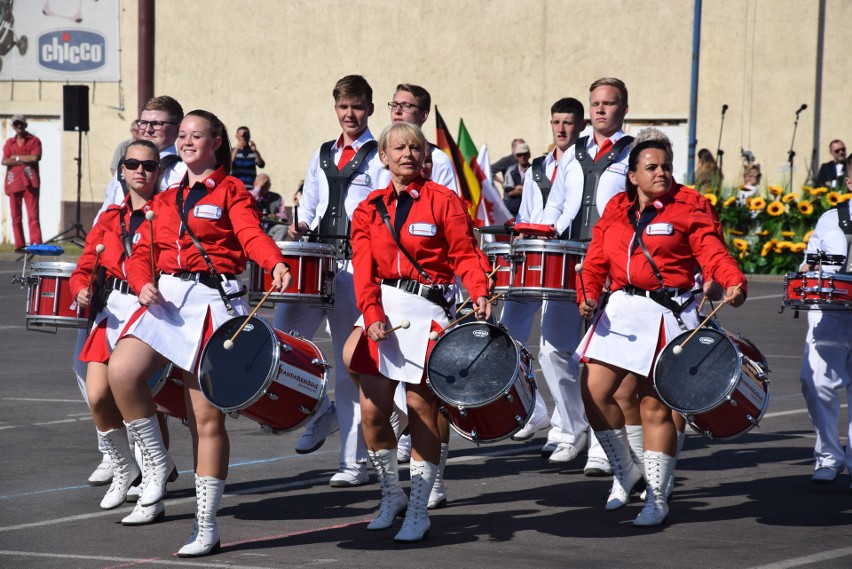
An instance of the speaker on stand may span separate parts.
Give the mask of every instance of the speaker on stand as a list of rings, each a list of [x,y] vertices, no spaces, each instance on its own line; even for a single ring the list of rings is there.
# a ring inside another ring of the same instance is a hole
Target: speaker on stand
[[[77,164],[76,209],[76,221],[46,243],[63,240],[85,239],[86,232],[81,223],[81,197],[82,163],[81,157],[82,151],[82,134],[89,131],[89,106],[88,99],[89,87],[85,85],[63,85],[63,131],[78,132],[78,151],[75,159]]]

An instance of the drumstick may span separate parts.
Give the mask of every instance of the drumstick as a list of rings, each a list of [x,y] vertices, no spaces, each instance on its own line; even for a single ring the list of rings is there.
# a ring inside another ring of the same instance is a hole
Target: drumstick
[[[438,339],[439,335],[459,322],[467,317],[467,315],[458,318],[444,327],[439,331],[431,331],[429,335],[429,339],[433,341]],[[502,292],[485,301],[487,304],[491,304],[506,293]],[[470,297],[465,303],[470,301]],[[464,304],[459,308],[460,311]]]
[[[274,284],[265,294],[257,306],[253,309],[230,339],[226,339],[223,343],[223,348],[226,350],[230,350],[234,347],[234,342],[243,329],[255,315],[270,295],[275,289]]]
[[[583,270],[583,264],[578,262],[575,266],[575,271],[579,278],[582,290],[583,300],[587,305],[588,303],[587,298],[585,290],[585,286],[582,272]]]
[[[675,356],[681,354],[683,350],[683,346],[695,335],[700,328],[702,328],[721,308],[727,303],[721,302],[701,323],[698,327],[694,329],[690,335],[680,344],[676,346],[672,349],[672,352]],[[741,283],[735,287],[733,292],[735,292],[741,287]]]
[[[396,326],[385,332],[385,334],[388,334],[393,332],[399,329],[408,329],[410,326],[410,322],[407,320],[403,320],[400,325]]]
[[[157,283],[157,279],[155,267],[154,248],[154,240],[153,221],[155,217],[155,213],[151,210],[148,210],[145,215],[145,218],[148,222],[151,241],[150,254],[150,260],[152,276],[152,281],[155,285]]]
[[[700,313],[707,299],[707,295],[705,294],[702,298],[702,299],[697,309],[697,313],[701,314]]]
[[[96,256],[95,261],[87,288],[89,291],[92,289],[98,268],[100,255],[105,249],[104,244],[98,244],[95,249],[96,251]]]

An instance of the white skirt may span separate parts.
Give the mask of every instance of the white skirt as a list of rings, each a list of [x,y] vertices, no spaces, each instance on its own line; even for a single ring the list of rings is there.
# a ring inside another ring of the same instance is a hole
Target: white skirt
[[[135,312],[141,308],[137,297],[132,294],[124,294],[114,289],[109,295],[105,306],[95,319],[93,329],[95,329],[106,319],[105,329],[108,348],[110,353],[114,350],[116,344],[120,338],[121,333],[127,322]]]
[[[159,290],[165,302],[145,307],[139,311],[122,335],[131,335],[150,345],[153,349],[182,369],[196,373],[197,360],[203,347],[205,322],[208,312],[212,315],[213,328],[210,333],[234,316],[247,314],[245,296],[232,299],[231,303],[235,311],[233,316],[229,314],[217,290],[195,281],[185,281],[164,273],[159,280]],[[243,289],[242,283],[237,279],[222,283],[225,294],[233,294]]]
[[[422,297],[405,292],[394,287],[382,285],[381,289],[383,309],[386,315],[385,330],[401,325],[404,320],[408,320],[411,326],[407,329],[400,328],[389,334],[386,340],[378,342],[379,372],[384,376],[396,381],[415,384],[420,383],[425,367],[426,355],[433,321],[444,327],[449,322],[443,309]],[[450,287],[444,298],[455,298],[455,287]],[[364,329],[363,314],[354,325]]]
[[[575,360],[597,360],[645,376],[650,374],[659,347],[664,346],[682,331],[671,311],[645,296],[630,295],[620,290],[612,293],[604,310],[597,315],[592,325],[581,341],[574,355]],[[698,326],[697,305],[694,300],[681,312],[681,318],[688,330]],[[678,296],[674,300],[680,304],[688,298],[689,294]]]

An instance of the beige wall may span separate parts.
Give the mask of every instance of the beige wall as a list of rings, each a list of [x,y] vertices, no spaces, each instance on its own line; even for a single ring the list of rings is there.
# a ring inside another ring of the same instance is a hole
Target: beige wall
[[[157,2],[155,92],[176,96],[187,110],[203,107],[220,115],[232,133],[240,123],[250,126],[277,192],[292,194],[318,144],[339,134],[330,93],[335,80],[348,73],[363,73],[373,85],[376,111],[370,122],[375,135],[388,123],[387,103],[397,82],[418,83],[428,88],[454,135],[461,116],[477,144],[488,143],[493,159],[508,153],[511,138],[523,136],[537,153],[549,145],[548,108],[555,99],[571,95],[586,102],[588,85],[602,75],[622,77],[630,88],[630,120],[688,119],[690,86],[693,4],[682,0],[600,0],[591,3],[574,0],[434,0],[428,1],[336,0],[209,0],[193,2],[173,0]],[[704,0],[697,139],[698,147],[717,148],[721,105],[728,104],[723,140],[726,180],[736,179],[741,146],[752,150],[763,166],[767,183],[782,183],[796,108],[807,102],[796,136],[796,183],[803,183],[813,150],[818,2],[795,0]],[[136,2],[121,2],[122,84],[96,84],[90,109],[92,129],[84,146],[83,200],[98,201],[108,180],[108,162],[115,144],[124,138],[136,108]],[[845,36],[843,24],[852,21],[852,1],[827,0],[821,126],[818,149],[824,162],[829,140],[852,135],[852,116],[842,111],[842,94],[852,92],[852,82],[844,71]],[[61,114],[61,84],[5,83],[0,84],[3,113]],[[74,200],[76,135],[66,132],[63,136],[64,198]],[[434,139],[434,122],[430,117],[425,133]]]

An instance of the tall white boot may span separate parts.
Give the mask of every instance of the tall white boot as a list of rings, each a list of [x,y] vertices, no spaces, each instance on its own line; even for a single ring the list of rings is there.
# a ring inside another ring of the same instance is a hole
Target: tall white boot
[[[439,509],[445,507],[447,503],[447,495],[443,476],[448,457],[449,443],[441,443],[441,452],[435,482],[430,493],[429,500],[427,504],[427,509]]]
[[[675,483],[674,470],[685,442],[685,432],[678,431],[677,436],[677,442],[676,453],[674,457],[674,461],[669,478],[668,479],[665,488],[666,497],[667,499],[671,497]]]
[[[164,500],[161,500],[153,505],[149,506],[143,506],[138,500],[141,490],[147,483],[147,477],[150,473],[151,469],[145,467],[144,458],[140,451],[140,447],[134,443],[130,443],[135,447],[135,459],[143,472],[140,484],[132,486],[128,492],[127,497],[127,502],[135,502],[135,506],[131,514],[121,520],[122,525],[129,526],[148,525],[162,521],[165,517],[165,513]]]
[[[195,524],[196,528],[190,539],[176,554],[180,557],[198,557],[216,553],[220,547],[220,536],[217,524],[216,513],[225,488],[225,481],[212,477],[201,477],[196,474],[195,479],[197,508]]]
[[[110,487],[100,503],[101,509],[113,509],[123,504],[128,491],[132,484],[138,483],[141,476],[141,472],[129,448],[126,429],[122,428],[103,432],[98,431],[99,439],[107,449],[113,468],[113,475]]]
[[[168,453],[164,445],[156,414],[150,417],[136,420],[125,424],[132,434],[137,445],[141,450],[143,457],[143,468],[150,471],[147,482],[143,488],[138,501],[144,506],[151,506],[162,500],[166,492],[166,484],[169,480],[176,478],[177,473],[174,462]]]
[[[112,480],[113,472],[113,468],[108,450],[100,436],[100,433],[96,430],[98,437],[98,446],[99,450],[102,454],[102,460],[88,478],[88,483],[93,486],[98,486],[110,484]]]
[[[643,436],[643,428],[641,424],[639,425],[627,425],[625,426],[628,442],[631,452],[631,457],[636,465],[642,470],[643,468],[644,445]]]
[[[632,459],[627,437],[626,430],[622,428],[618,430],[595,431],[596,436],[608,458],[614,477],[613,484],[606,505],[607,510],[619,509],[628,503],[630,493],[633,487],[642,477],[642,472]]]
[[[421,541],[427,537],[430,526],[427,507],[429,495],[434,485],[437,474],[438,466],[432,463],[412,459],[410,464],[411,482],[411,488],[407,512],[401,530],[396,534],[394,541],[398,543],[408,543]]]
[[[409,503],[399,481],[397,453],[395,449],[385,449],[377,451],[367,451],[372,463],[380,485],[382,496],[378,515],[367,526],[367,530],[384,530],[392,527],[394,519],[404,511]]]
[[[672,473],[675,461],[674,457],[655,451],[646,451],[644,456],[645,476],[647,488],[647,495],[644,507],[632,524],[636,527],[652,527],[661,525],[666,518],[669,510],[665,493],[665,488]]]

